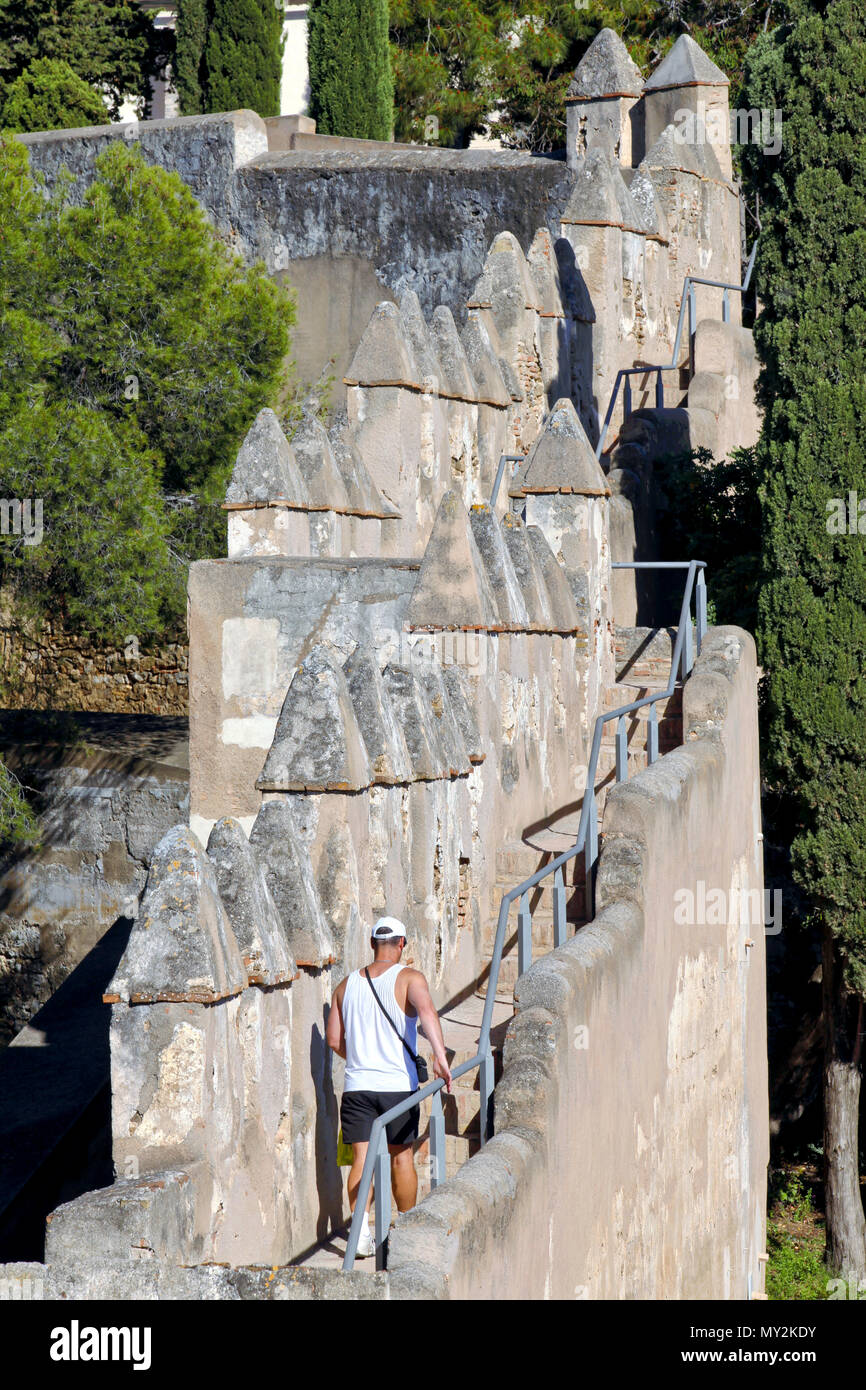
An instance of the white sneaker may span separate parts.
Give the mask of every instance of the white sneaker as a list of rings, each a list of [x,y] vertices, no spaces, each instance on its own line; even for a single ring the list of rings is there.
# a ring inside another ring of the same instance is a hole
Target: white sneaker
[[[371,1256],[375,1254],[375,1242],[373,1236],[368,1228],[362,1230],[359,1239],[356,1255],[357,1258],[363,1258]]]

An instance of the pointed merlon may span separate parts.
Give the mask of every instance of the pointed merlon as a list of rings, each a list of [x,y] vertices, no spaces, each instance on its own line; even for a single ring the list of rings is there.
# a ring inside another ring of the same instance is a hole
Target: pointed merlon
[[[442,498],[423,558],[418,578],[407,609],[407,620],[412,627],[444,629],[487,629],[498,624],[497,604],[483,563],[474,540],[467,511],[457,492],[447,492]]]
[[[559,237],[555,243],[560,283],[563,295],[563,302],[568,308],[570,315],[577,321],[585,323],[594,323],[596,319],[593,303],[581,270],[578,265],[573,246],[565,237]]]
[[[154,851],[139,912],[124,952],[105,998],[135,1004],[164,1001],[211,1004],[239,993],[247,986],[247,974],[232,928],[219,894],[215,870],[192,831],[182,824],[167,832]]]
[[[476,504],[471,507],[469,515],[473,536],[482,559],[496,601],[499,625],[503,627],[528,628],[530,620],[519,582],[496,515],[488,504]]]
[[[327,432],[315,414],[305,411],[292,438],[292,444],[299,468],[305,480],[313,508],[344,512],[348,509],[349,501],[344,483],[332,451]]]
[[[528,254],[528,265],[536,289],[537,311],[541,317],[564,317],[563,297],[560,283],[559,268],[553,240],[549,228],[543,227],[536,232]]]
[[[490,309],[498,323],[512,320],[528,309],[535,309],[537,298],[534,284],[522,249],[516,237],[511,232],[501,232],[494,239],[487,256],[484,267],[467,303],[467,309],[482,308]]]
[[[559,564],[540,528],[531,524],[526,528],[527,538],[544,578],[553,629],[564,632],[575,632],[581,626],[580,619],[573,595],[564,571]]]
[[[705,51],[687,34],[682,34],[647,81],[644,89],[646,93],[672,88],[691,86],[730,86],[729,80],[721,69],[713,62]]]
[[[260,790],[288,791],[352,792],[362,790],[372,783],[372,774],[343,671],[332,661],[325,647],[317,646],[304,660],[295,673],[286,695],[268,756],[256,785]]]
[[[656,191],[644,162],[634,172],[629,188],[629,193],[639,213],[648,236],[667,244],[670,240],[670,233],[667,218],[656,196]]]
[[[440,305],[433,312],[430,328],[432,338],[442,370],[442,380],[440,386],[440,395],[472,403],[478,402],[478,390],[473,376],[450,309],[444,305]]]
[[[251,984],[269,987],[285,984],[298,977],[299,973],[289,948],[279,915],[266,883],[261,865],[239,822],[226,816],[215,824],[208,839],[207,854],[214,867],[221,899],[232,926]]]
[[[544,577],[533,549],[530,545],[527,535],[527,529],[518,515],[508,511],[502,521],[502,533],[520,588],[528,615],[530,627],[551,631],[553,626],[553,618]]]
[[[643,79],[640,70],[631,57],[620,36],[609,28],[604,28],[595,37],[578,64],[566,95],[566,103],[617,97],[639,97],[643,90]]]
[[[267,885],[278,912],[288,946],[298,966],[321,968],[335,961],[335,949],[332,931],[321,905],[308,852],[299,834],[288,801],[282,798],[263,804],[250,832],[250,842],[262,867]]]
[[[449,760],[444,751],[425,698],[412,671],[408,667],[392,664],[384,670],[383,679],[396,717],[401,725],[411,760],[414,780],[432,780],[450,776]]]
[[[407,340],[420,373],[421,384],[426,392],[438,394],[443,373],[431,337],[430,332],[422,311],[417,293],[408,290],[401,296],[399,307]]]
[[[484,325],[474,313],[470,311],[461,336],[462,344],[477,387],[479,402],[503,408],[511,405],[511,395],[504,381],[500,364]]]
[[[577,168],[573,187],[561,220],[563,224],[586,225],[607,225],[642,233],[647,230],[643,217],[631,198],[620,169],[605,149],[598,148],[589,151]]]
[[[714,151],[708,141],[694,142],[683,137],[681,128],[672,123],[665,128],[641,162],[638,170],[648,173],[651,179],[653,172],[677,169],[711,181],[726,182]]]
[[[304,510],[310,503],[309,493],[300,471],[293,451],[274,412],[267,407],[260,411],[241,446],[226,495],[226,507],[241,508],[264,506],[278,502]]]
[[[454,777],[467,774],[471,769],[469,754],[453,711],[448,693],[443,683],[441,669],[434,661],[420,664],[417,669],[417,680],[438,735],[438,740],[446,758],[450,775]]]
[[[466,692],[460,669],[457,665],[449,665],[442,670],[443,681],[451,702],[451,706],[469,756],[470,764],[479,764],[486,760],[481,737],[470,699]]]
[[[422,375],[407,338],[404,322],[398,306],[390,301],[384,301],[376,306],[359,344],[344,380],[346,385],[375,386],[401,386],[418,391],[423,390]]]
[[[400,514],[381,494],[371,478],[361,453],[355,442],[354,432],[343,409],[337,413],[328,434],[329,442],[347,494],[349,511],[355,515],[384,519],[399,518]]]
[[[375,656],[369,649],[358,646],[346,662],[343,669],[358,725],[365,744],[374,782],[388,785],[413,781],[413,767],[400,723],[396,717]]]
[[[540,493],[568,493],[592,496],[610,496],[609,487],[571,399],[561,398],[554,406],[521,471],[519,480],[511,490],[510,495],[519,496]]]

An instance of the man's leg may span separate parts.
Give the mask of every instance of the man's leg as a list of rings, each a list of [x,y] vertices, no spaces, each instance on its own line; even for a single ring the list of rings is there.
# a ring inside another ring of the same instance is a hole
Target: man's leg
[[[391,1157],[392,1179],[392,1189],[398,1211],[405,1212],[414,1207],[417,1195],[417,1176],[413,1161],[413,1144],[395,1145],[388,1144]]]
[[[353,1159],[348,1178],[348,1193],[350,1208],[354,1212],[368,1146],[368,1141],[353,1143]],[[369,1213],[373,1194],[373,1183],[369,1190],[366,1208]]]

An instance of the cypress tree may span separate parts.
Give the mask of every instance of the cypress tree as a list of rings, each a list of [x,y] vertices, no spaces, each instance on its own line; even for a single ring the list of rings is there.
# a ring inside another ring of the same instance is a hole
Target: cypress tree
[[[866,243],[866,13],[863,0],[835,0],[821,12],[804,4],[797,21],[757,41],[746,63],[747,106],[783,111],[782,151],[775,159],[748,145],[743,150],[746,178],[762,198],[757,290],[764,306],[754,331],[763,366],[759,390],[765,418],[757,455],[761,477],[763,575],[757,633],[765,679],[765,756],[768,775],[781,807],[780,824],[790,848],[792,874],[809,905],[810,925],[821,937],[825,1050],[823,1078],[827,1263],[847,1276],[866,1275],[866,1228],[858,1175],[858,1123],[866,991]]]
[[[391,140],[394,123],[393,83],[388,33],[389,13],[387,0],[312,0],[309,11],[308,52],[311,97],[310,110],[321,133],[382,140]]]
[[[180,0],[176,22],[176,41],[174,63],[175,84],[178,92],[181,114],[186,115],[201,114],[203,110],[205,74],[203,68],[204,51],[208,30],[207,7],[206,0]]]
[[[250,108],[263,117],[279,115],[282,62],[282,8],[277,8],[273,0],[208,0],[208,29],[204,52],[204,63],[206,72],[203,110],[213,112]]]

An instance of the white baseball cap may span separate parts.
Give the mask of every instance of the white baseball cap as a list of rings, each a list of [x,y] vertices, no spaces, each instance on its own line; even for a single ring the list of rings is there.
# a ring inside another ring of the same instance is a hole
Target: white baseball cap
[[[371,935],[373,940],[384,941],[407,938],[408,934],[404,924],[392,916],[383,916],[377,920],[372,929]]]

